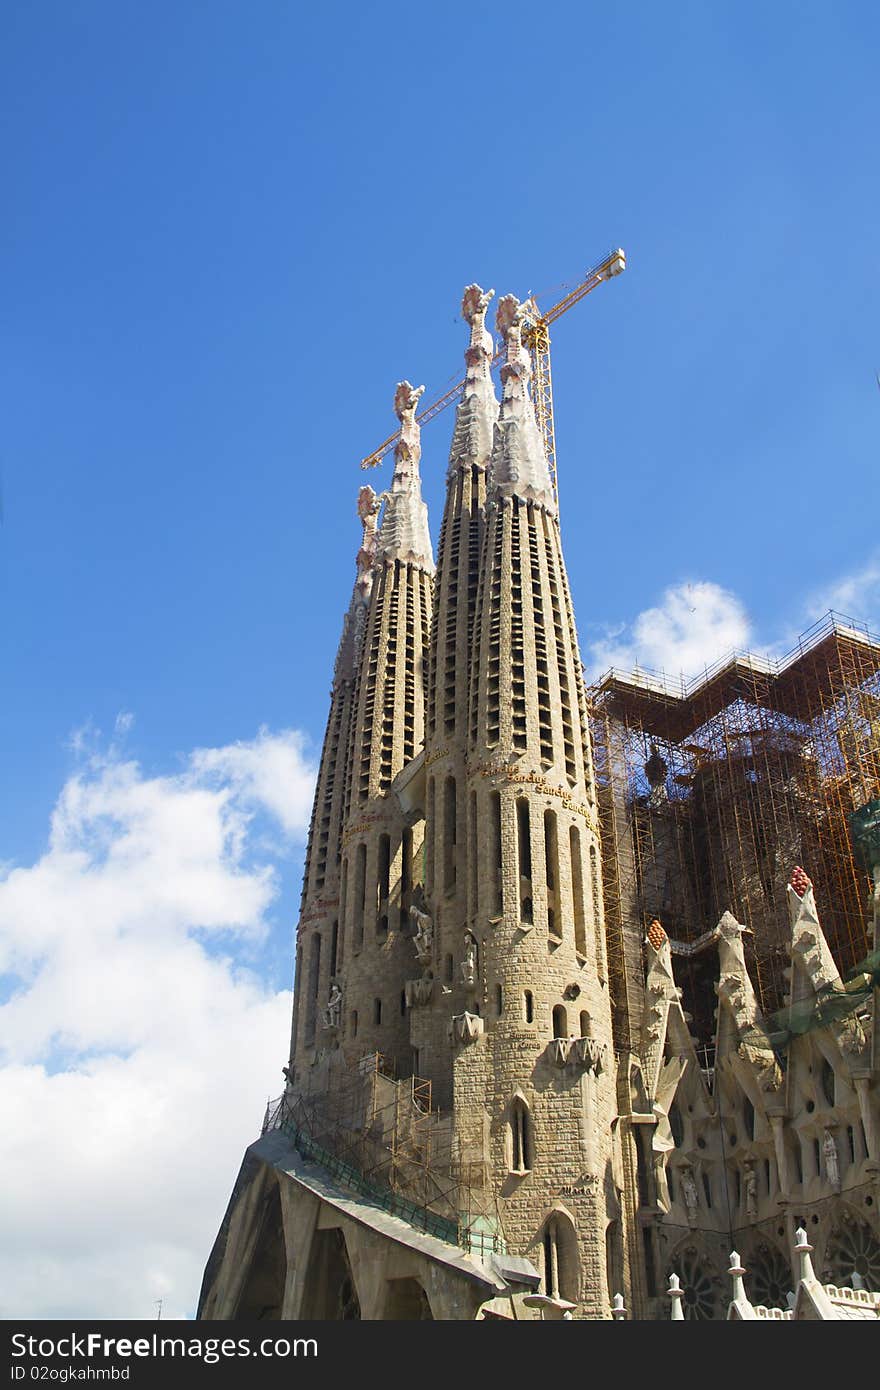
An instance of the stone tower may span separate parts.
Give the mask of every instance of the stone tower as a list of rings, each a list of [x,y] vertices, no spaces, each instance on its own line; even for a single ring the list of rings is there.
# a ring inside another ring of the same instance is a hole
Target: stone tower
[[[426,847],[425,887],[433,922],[432,952],[423,974],[424,984],[412,990],[411,1033],[420,1071],[432,1081],[435,1103],[447,1108],[452,1102],[452,1041],[449,1017],[468,1008],[472,983],[466,940],[474,939],[471,903],[475,870],[466,840],[467,808],[468,715],[474,623],[483,542],[486,483],[498,410],[491,374],[494,344],[484,322],[491,295],[473,284],[464,291],[462,313],[471,330],[466,355],[466,381],[457,411],[448,466],[446,499],[440,535],[430,656],[428,712],[424,754]]]
[[[506,1241],[542,1270],[545,1293],[580,1306],[584,1316],[605,1316],[605,1190],[614,1107],[610,1017],[604,954],[596,801],[581,663],[560,540],[558,514],[529,391],[530,359],[521,339],[522,310],[515,297],[501,299],[496,324],[504,336],[503,395],[492,451],[471,667],[467,793],[471,952],[476,961],[468,1009],[453,1021],[458,1048],[454,1066],[454,1114],[463,1156],[485,1154]]]
[[[380,502],[372,488],[363,487],[358,498],[358,512],[364,533],[356,562],[356,578],[334,666],[330,708],[320,762],[305,864],[296,957],[296,988],[290,1053],[291,1061],[314,1052],[322,1008],[342,963],[342,946],[339,873],[349,788],[349,747],[353,733],[352,722],[374,576],[378,538],[377,525]]]

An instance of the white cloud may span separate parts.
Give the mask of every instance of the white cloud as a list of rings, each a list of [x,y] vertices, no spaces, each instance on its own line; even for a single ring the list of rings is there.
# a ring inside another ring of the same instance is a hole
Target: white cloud
[[[628,672],[639,666],[650,671],[666,673],[673,678],[694,676],[733,649],[747,649],[752,634],[751,623],[743,605],[736,595],[712,582],[700,581],[669,586],[664,592],[658,605],[642,611],[631,624],[618,629],[591,645],[589,665],[591,677],[598,677],[611,666]]]
[[[278,890],[277,871],[254,856],[260,822],[269,814],[290,840],[304,837],[314,776],[300,734],[262,731],[253,742],[194,752],[176,777],[148,777],[113,744],[109,755],[91,757],[64,785],[52,814],[48,848],[34,865],[9,869],[0,884],[0,972],[13,977],[13,990],[0,1010],[0,1112],[9,1119],[0,1138],[0,1189],[15,1198],[0,1205],[0,1317],[155,1317],[155,1299],[164,1299],[164,1317],[193,1313],[201,1276],[245,1147],[256,1136],[266,1091],[279,1092],[289,1033],[290,992],[270,988],[241,963],[265,933]]]
[[[831,609],[844,616],[850,617],[876,630],[880,627],[880,556],[875,556],[861,569],[852,574],[841,577],[826,588],[811,596],[807,606],[810,618],[815,621]]]

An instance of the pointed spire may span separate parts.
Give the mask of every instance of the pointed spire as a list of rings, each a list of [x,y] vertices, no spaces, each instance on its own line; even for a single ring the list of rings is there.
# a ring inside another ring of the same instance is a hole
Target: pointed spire
[[[491,468],[491,488],[495,496],[516,496],[537,502],[555,514],[556,510],[543,442],[537,423],[529,390],[531,375],[531,358],[522,341],[524,307],[514,295],[505,295],[499,302],[496,323],[505,340],[506,359],[501,371],[503,395],[496,429]]]
[[[378,540],[377,521],[381,503],[371,486],[363,486],[358,493],[357,512],[362,524],[362,542],[356,558],[356,577],[353,594],[345,617],[334,669],[334,682],[353,680],[360,656],[366,612],[372,590],[374,569]]]
[[[458,466],[475,464],[484,467],[488,464],[492,451],[494,427],[498,414],[498,405],[491,374],[494,346],[493,338],[485,326],[485,315],[495,290],[483,291],[478,284],[471,284],[464,290],[461,309],[462,316],[471,326],[470,341],[465,353],[467,371],[462,397],[457,409],[449,462],[451,470]]]
[[[394,450],[395,466],[390,491],[385,494],[385,506],[378,541],[379,552],[387,558],[411,562],[433,572],[433,554],[428,526],[427,508],[422,499],[419,471],[419,462],[421,454],[420,429],[415,417],[424,386],[415,389],[407,380],[397,385],[394,401],[394,409],[401,423],[399,438]]]

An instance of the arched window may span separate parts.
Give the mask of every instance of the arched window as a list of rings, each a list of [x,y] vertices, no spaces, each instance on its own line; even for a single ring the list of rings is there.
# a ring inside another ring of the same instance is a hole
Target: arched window
[[[388,911],[388,900],[390,888],[390,836],[383,832],[378,841],[377,890],[377,904],[376,935],[379,940],[385,940],[388,935],[389,926]]]
[[[428,779],[427,794],[426,831],[430,832],[425,834],[425,885],[429,895],[433,890],[434,868],[434,838],[436,833],[435,810],[435,781],[432,777]]]
[[[561,938],[561,925],[557,910],[557,898],[559,877],[557,820],[555,812],[549,809],[544,812],[544,830],[547,900],[548,934],[557,938]]]
[[[373,1004],[373,1020],[375,1025],[381,1025],[382,1021],[382,1002],[380,998],[375,998]]]
[[[529,989],[524,992],[524,1014],[526,1023],[530,1024],[534,1022],[534,1007],[533,994]]]
[[[600,877],[599,872],[597,848],[591,842],[589,851],[590,863],[592,901],[597,973],[600,981],[604,983],[606,976],[604,941],[604,926]]]
[[[366,845],[362,843],[357,846],[355,862],[354,900],[353,908],[354,912],[353,945],[355,950],[359,950],[363,944],[365,899],[366,895]]]
[[[588,1011],[582,1010],[580,1013],[580,1037],[588,1039],[591,1035],[591,1019]]]
[[[444,890],[450,891],[456,882],[456,850],[457,828],[456,801],[456,783],[454,778],[447,777],[444,784],[443,829],[443,869]]]
[[[572,1222],[564,1213],[557,1211],[550,1215],[544,1225],[542,1233],[542,1244],[544,1293],[549,1297],[578,1303],[580,1293],[580,1270],[576,1235]]]
[[[496,1013],[500,1016],[503,1012],[503,988],[500,983],[496,985]]]
[[[470,856],[472,864],[477,865],[478,849],[477,797],[475,792],[471,792],[470,799],[470,821],[469,825],[470,841]],[[479,876],[475,873],[470,876],[470,906],[471,912],[475,917],[479,910]]]
[[[309,976],[305,1030],[306,1041],[313,1041],[315,1033],[317,1012],[317,1005],[320,983],[321,937],[320,932],[315,932],[312,938],[310,955]]]
[[[571,825],[569,833],[574,926],[576,950],[582,957],[586,957],[586,937],[583,868],[582,864],[580,835],[577,826]]]
[[[510,1170],[515,1173],[524,1173],[530,1171],[534,1162],[534,1128],[530,1111],[524,1099],[520,1096],[515,1096],[510,1107],[509,1132],[509,1154]]]
[[[499,917],[503,911],[502,845],[501,812],[501,800],[500,793],[494,791],[490,796],[491,860],[491,869],[493,893],[492,912]]]
[[[409,911],[412,880],[413,830],[409,827],[405,827],[402,832],[401,853],[400,910],[400,920],[401,930],[405,930],[409,922]]]
[[[516,803],[517,838],[518,851],[520,911],[521,919],[525,924],[531,924],[533,920],[532,872],[530,828],[530,809],[528,801],[524,799],[518,799]]]
[[[553,1038],[568,1038],[568,1024],[566,1008],[562,1005],[556,1005],[553,1009],[552,1014]]]

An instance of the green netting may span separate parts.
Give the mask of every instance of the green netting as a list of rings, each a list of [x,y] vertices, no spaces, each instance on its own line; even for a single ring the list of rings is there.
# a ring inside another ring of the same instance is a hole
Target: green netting
[[[842,978],[838,978],[809,998],[784,1007],[764,1019],[762,1024],[745,1032],[742,1042],[760,1051],[773,1051],[782,1062],[785,1049],[794,1037],[839,1022],[854,1013],[868,1002],[874,988],[880,986],[880,949],[870,954]]]
[[[872,801],[849,816],[850,833],[858,860],[870,873],[880,862],[880,799]]]

